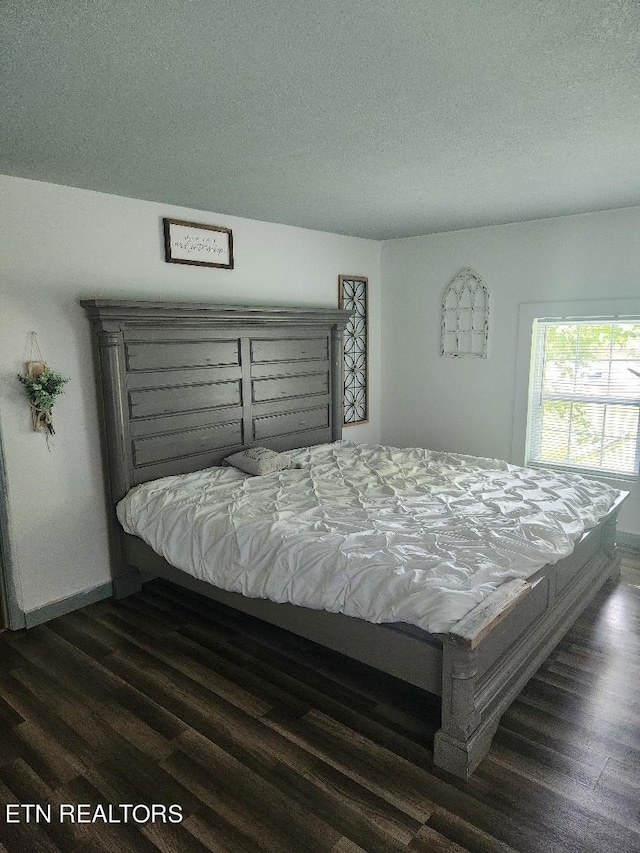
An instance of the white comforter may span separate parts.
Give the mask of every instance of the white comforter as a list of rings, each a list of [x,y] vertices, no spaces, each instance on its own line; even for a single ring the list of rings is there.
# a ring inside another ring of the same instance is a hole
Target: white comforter
[[[373,622],[405,622],[431,632],[444,632],[507,579],[527,577],[546,564],[567,556],[584,531],[606,514],[619,492],[582,476],[516,467],[502,461],[424,450],[353,444],[344,441],[289,452],[298,467],[261,477],[251,477],[232,468],[219,467],[150,482],[134,488],[116,507],[124,530],[140,537],[173,565],[220,588],[255,597],[347,614]]]

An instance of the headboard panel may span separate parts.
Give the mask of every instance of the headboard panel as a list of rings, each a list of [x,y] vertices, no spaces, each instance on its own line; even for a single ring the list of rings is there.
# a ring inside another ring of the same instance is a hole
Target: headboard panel
[[[101,405],[106,443],[111,500],[114,505],[135,484],[168,475],[186,472],[213,465],[238,448],[258,443],[281,450],[339,439],[342,425],[340,343],[349,312],[339,309],[296,309],[217,306],[205,304],[88,300],[81,303],[92,320]]]
[[[123,532],[115,518],[115,504],[136,484],[169,475],[189,472],[216,464],[236,449],[258,443],[279,450],[332,441],[342,437],[342,334],[350,314],[343,309],[260,308],[188,303],[87,300],[81,302],[91,320],[97,373],[110,518],[110,534],[116,594],[127,594],[139,586],[139,576],[124,565],[122,554]]]

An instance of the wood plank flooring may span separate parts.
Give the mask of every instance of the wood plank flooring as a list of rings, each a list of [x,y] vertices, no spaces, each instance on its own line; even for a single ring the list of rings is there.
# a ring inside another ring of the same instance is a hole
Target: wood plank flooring
[[[277,853],[342,853],[402,851],[409,853],[639,853],[640,845],[640,551],[625,548],[621,585],[604,589],[505,714],[489,754],[468,783],[460,781],[433,767],[431,746],[440,719],[437,699],[303,640],[156,580],[128,600],[102,602],[25,632],[0,634],[0,853],[35,851],[185,851],[273,851]],[[60,804],[179,804],[183,822],[74,823],[57,820]],[[6,804],[50,804],[52,821],[7,823]]]

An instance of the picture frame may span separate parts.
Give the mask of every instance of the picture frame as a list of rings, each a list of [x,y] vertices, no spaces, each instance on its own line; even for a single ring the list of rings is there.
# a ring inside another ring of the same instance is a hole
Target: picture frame
[[[224,227],[197,223],[168,218],[163,218],[164,230],[165,262],[225,269],[234,269],[234,264],[232,230]]]
[[[340,275],[338,281],[338,307],[351,310],[352,314],[343,333],[343,425],[348,426],[369,423],[368,342],[368,277],[360,275]]]

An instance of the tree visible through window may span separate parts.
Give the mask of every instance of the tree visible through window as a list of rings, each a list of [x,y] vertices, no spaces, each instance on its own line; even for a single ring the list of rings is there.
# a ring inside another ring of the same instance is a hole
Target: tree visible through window
[[[638,474],[640,458],[640,319],[629,320],[567,321],[536,320],[534,327],[533,365],[529,404],[527,462],[628,476]]]

